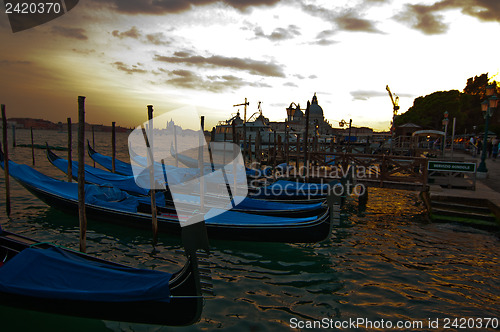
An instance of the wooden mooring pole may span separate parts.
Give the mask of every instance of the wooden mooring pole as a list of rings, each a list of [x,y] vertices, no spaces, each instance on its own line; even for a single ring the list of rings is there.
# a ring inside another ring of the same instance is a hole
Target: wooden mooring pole
[[[198,161],[198,165],[200,172],[200,205],[201,211],[204,211],[205,203],[204,197],[205,192],[204,179],[204,164],[203,147],[205,142],[204,137],[204,116],[201,116],[200,124],[201,128],[201,134],[199,137]]]
[[[359,194],[358,199],[358,205],[359,209],[363,211],[366,210],[368,199],[368,188],[367,186],[363,186],[363,191]]]
[[[149,150],[148,157],[151,161],[147,163],[150,168],[150,182],[151,190],[150,188],[151,204],[152,223],[153,239],[153,246],[157,245],[158,237],[158,232],[157,211],[156,207],[155,184],[154,160],[153,137],[154,133],[153,118],[153,105],[147,105],[148,113],[149,127],[148,140],[149,144],[148,149]]]
[[[285,120],[285,146],[284,150],[285,158],[285,162],[287,165],[288,168],[289,160],[289,137],[288,126],[288,122],[289,121]]]
[[[112,122],[112,172],[115,173],[115,169],[116,151],[116,132],[115,134],[116,127],[116,122]]]
[[[16,129],[15,124],[12,124],[12,143],[14,149],[16,146]]]
[[[86,252],[86,237],[87,223],[85,209],[85,144],[84,146],[85,138],[85,96],[78,96],[78,116],[79,120],[78,133],[78,185],[79,214],[80,234],[80,251],[84,253]]]
[[[92,126],[92,147],[95,151],[95,138],[94,127],[96,126]],[[93,161],[93,166],[95,169],[96,163],[95,165],[95,161]]]
[[[30,127],[31,137],[31,142],[32,158],[32,163],[34,167],[35,165],[35,160],[34,145],[33,128],[34,127]]]
[[[273,131],[273,165],[273,170],[275,170],[277,165],[277,136],[276,131]]]
[[[300,134],[297,134],[296,149],[296,172],[299,172],[300,156]],[[301,173],[297,174],[300,175],[300,174]]]
[[[72,182],[72,127],[71,118],[67,118],[68,136],[68,167],[67,172],[68,178],[68,182]]]
[[[179,167],[178,154],[179,153],[178,148],[177,140],[176,129],[176,125],[174,121],[173,125],[174,141],[175,154],[176,152],[175,159],[175,166],[178,167]]]
[[[309,120],[310,116],[309,115],[310,103],[309,101],[307,102],[306,115],[305,133],[304,140],[304,175],[305,177],[307,173],[308,174],[309,163],[308,156],[308,152],[309,124]]]
[[[8,147],[7,120],[6,116],[5,105],[1,104],[2,121],[3,127],[3,137],[4,159],[4,173],[5,177],[6,199],[6,213],[10,218],[11,208],[10,197],[9,166],[8,159],[9,161]]]
[[[259,165],[260,166],[262,154],[261,147],[261,136],[260,132],[257,132],[255,140],[255,157],[256,161]]]

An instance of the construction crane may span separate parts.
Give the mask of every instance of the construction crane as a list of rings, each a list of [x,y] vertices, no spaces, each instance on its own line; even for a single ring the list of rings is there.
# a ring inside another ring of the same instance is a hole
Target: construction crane
[[[244,117],[243,122],[246,123],[247,121],[247,106],[249,105],[249,101],[248,103],[247,98],[245,98],[245,102],[240,104],[233,105],[233,107],[242,106],[244,106]]]
[[[391,134],[390,149],[390,154],[393,154],[394,137],[395,131],[395,126],[394,121],[399,109],[400,108],[398,104],[399,102],[399,97],[395,94],[394,93],[395,99],[388,85],[386,85],[386,90],[387,90],[392,102],[393,106],[393,117],[391,123],[391,131],[390,129]]]
[[[398,105],[399,101],[399,97],[395,94],[394,93],[395,98],[393,98],[393,94],[392,94],[390,89],[388,85],[386,85],[386,90],[387,90],[393,105],[393,116],[396,116],[398,111],[400,107]]]

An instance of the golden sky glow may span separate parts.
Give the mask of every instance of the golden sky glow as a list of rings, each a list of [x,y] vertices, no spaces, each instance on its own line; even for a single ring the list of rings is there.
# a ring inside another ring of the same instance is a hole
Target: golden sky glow
[[[369,126],[379,130],[387,130],[392,116],[392,105],[385,89],[387,83],[400,98],[401,111],[405,112],[417,97],[437,91],[464,88],[467,78],[487,72],[492,76],[498,73],[500,65],[495,56],[500,47],[491,41],[500,33],[500,4],[498,0],[387,1],[383,0],[332,1],[283,0],[215,1],[160,1],[153,4],[151,0],[81,0],[75,8],[61,17],[35,28],[16,33],[11,33],[6,13],[0,19],[0,40],[3,50],[0,56],[0,102],[6,104],[8,117],[32,117],[64,122],[68,116],[76,120],[77,96],[86,95],[87,122],[109,124],[112,120],[123,126],[134,127],[147,119],[146,105],[152,104],[158,114],[187,105],[194,106],[206,117],[207,128],[230,117],[236,110],[232,105],[242,103],[245,97],[250,101],[249,116],[257,110],[258,101],[262,102],[263,114],[276,122],[285,119],[285,108],[292,102],[305,106],[315,92],[328,120],[332,123],[351,118],[354,126]]]

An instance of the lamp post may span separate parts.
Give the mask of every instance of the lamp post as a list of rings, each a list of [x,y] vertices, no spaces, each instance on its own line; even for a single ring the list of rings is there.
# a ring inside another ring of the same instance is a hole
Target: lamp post
[[[442,123],[444,127],[444,132],[442,152],[443,158],[445,155],[446,141],[447,131],[447,127],[449,122],[448,115],[449,115],[447,111],[444,112],[444,117],[442,121]]]
[[[489,127],[489,118],[492,116],[498,105],[499,100],[495,94],[496,92],[496,85],[488,85],[486,88],[486,98],[481,104],[481,109],[484,115],[485,121],[484,139],[483,140],[481,160],[480,164],[477,171],[482,173],[485,178],[488,171],[486,167],[486,162],[485,164],[487,149],[487,143]]]

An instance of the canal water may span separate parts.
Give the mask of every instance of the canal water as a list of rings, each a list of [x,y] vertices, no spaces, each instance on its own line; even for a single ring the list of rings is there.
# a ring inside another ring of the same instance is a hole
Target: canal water
[[[359,212],[356,200],[349,200],[342,225],[334,228],[331,238],[326,242],[314,244],[289,244],[225,241],[211,241],[211,258],[213,282],[216,297],[206,301],[201,321],[193,326],[178,328],[71,318],[0,307],[0,331],[169,331],[173,330],[200,331],[220,329],[231,331],[284,331],[342,327],[347,331],[401,330],[410,331],[462,331],[467,330],[488,331],[498,330],[500,315],[500,239],[498,234],[453,223],[428,223],[416,193],[383,189],[370,189],[367,209]],[[184,256],[177,252],[181,242],[177,237],[161,234],[155,252],[151,244],[151,232],[95,222],[88,220],[87,252],[93,255],[137,267],[173,271],[184,264]],[[78,250],[78,219],[48,207],[11,179],[12,217],[6,218],[4,177],[0,180],[0,222],[4,229]],[[66,134],[53,131],[34,131],[35,143],[66,147]],[[51,166],[46,159],[44,150],[36,150],[36,168],[45,174],[64,179],[63,173]],[[111,133],[95,133],[95,145],[98,152],[111,155]],[[31,148],[19,147],[10,150],[12,160],[31,165]],[[117,133],[118,158],[127,161],[127,134]],[[17,144],[29,144],[31,133],[27,130],[17,130]],[[60,155],[66,157],[67,151],[56,151]]]

